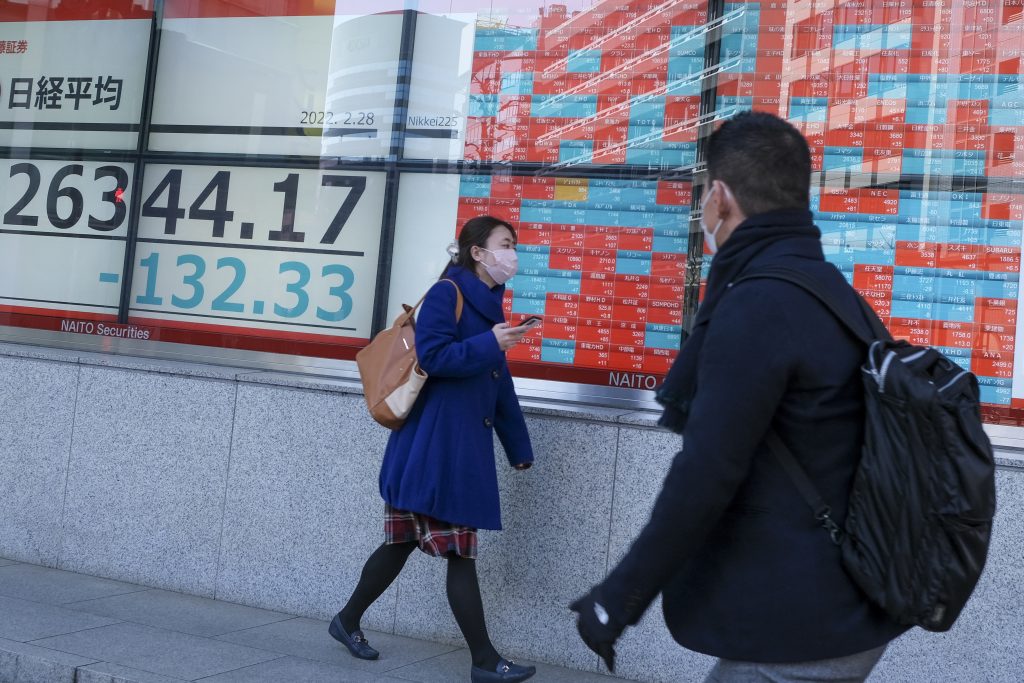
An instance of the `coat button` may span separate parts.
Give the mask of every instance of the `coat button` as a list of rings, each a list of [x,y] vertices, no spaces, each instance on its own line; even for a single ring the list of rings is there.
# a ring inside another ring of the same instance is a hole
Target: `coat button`
[[[488,417],[489,418],[484,418],[483,423],[486,428],[490,428],[494,425],[493,424],[492,420]]]
[[[491,377],[496,380],[500,378],[500,374],[498,370],[492,370]]]

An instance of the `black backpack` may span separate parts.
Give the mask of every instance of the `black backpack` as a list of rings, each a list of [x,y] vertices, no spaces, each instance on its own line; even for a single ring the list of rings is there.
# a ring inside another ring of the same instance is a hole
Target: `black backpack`
[[[773,429],[767,436],[768,445],[841,551],[844,568],[865,594],[899,623],[918,626],[931,631],[946,631],[953,625],[978,582],[986,560],[995,508],[994,456],[980,417],[978,379],[936,350],[894,340],[868,304],[857,296],[872,334],[866,334],[864,321],[850,321],[808,273],[778,266],[746,275],[736,281],[758,278],[783,279],[806,290],[822,302],[843,325],[867,346],[867,358],[862,368],[866,408],[863,450],[855,475],[844,528],[839,527],[809,477]]]

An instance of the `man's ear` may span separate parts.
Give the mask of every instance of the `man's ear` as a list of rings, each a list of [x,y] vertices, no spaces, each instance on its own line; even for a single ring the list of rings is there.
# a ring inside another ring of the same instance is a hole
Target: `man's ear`
[[[735,197],[730,188],[723,181],[715,180],[719,185],[718,189],[719,197],[719,218],[726,218],[739,210],[738,204],[736,202]]]
[[[723,196],[723,185],[720,180],[711,180],[708,186],[707,195],[709,203],[712,201],[711,194],[714,194],[713,200],[715,204],[715,211],[714,216],[708,214],[707,219],[713,218],[716,222],[719,218],[723,218],[723,206],[722,202]]]

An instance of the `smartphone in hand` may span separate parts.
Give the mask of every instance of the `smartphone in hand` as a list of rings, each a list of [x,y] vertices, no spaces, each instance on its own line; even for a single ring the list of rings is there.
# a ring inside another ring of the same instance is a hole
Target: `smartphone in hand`
[[[529,316],[519,323],[519,327],[524,327],[531,330],[534,326],[541,324],[542,320],[539,316]]]

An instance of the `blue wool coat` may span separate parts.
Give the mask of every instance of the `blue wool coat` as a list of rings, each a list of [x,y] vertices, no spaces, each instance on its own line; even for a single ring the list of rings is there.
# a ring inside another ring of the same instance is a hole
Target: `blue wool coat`
[[[386,503],[400,509],[421,513],[453,524],[486,529],[501,529],[500,507],[493,439],[495,430],[512,466],[533,462],[533,451],[505,357],[491,328],[505,319],[502,307],[503,285],[490,289],[475,274],[453,265],[446,276],[458,284],[465,301],[461,319],[455,323],[456,291],[449,282],[438,282],[429,290],[416,316],[416,348],[420,366],[430,376],[405,425],[390,435],[380,474],[380,492]]]

